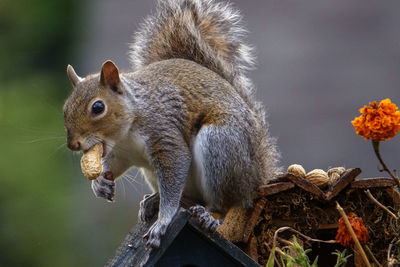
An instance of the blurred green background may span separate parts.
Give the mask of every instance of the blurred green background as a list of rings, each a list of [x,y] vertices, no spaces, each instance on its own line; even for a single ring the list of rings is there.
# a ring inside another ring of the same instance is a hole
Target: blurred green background
[[[68,151],[65,145],[65,137],[63,123],[62,105],[71,88],[65,73],[67,63],[73,56],[73,46],[80,34],[73,29],[79,28],[78,0],[20,0],[1,0],[0,5],[0,143],[1,150],[0,163],[1,176],[0,197],[0,266],[102,266],[113,254],[116,248],[135,221],[136,210],[126,215],[122,204],[110,204],[95,198],[90,189],[90,183],[80,174],[79,165],[80,155]],[[119,214],[123,222],[119,224],[112,214]]]

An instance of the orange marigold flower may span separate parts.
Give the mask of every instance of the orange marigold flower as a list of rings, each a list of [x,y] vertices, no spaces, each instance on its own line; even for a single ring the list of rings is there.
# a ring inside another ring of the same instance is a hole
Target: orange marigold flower
[[[358,217],[352,212],[350,212],[347,216],[354,231],[359,241],[365,243],[368,239],[368,232],[363,222],[362,218]],[[339,225],[337,233],[335,240],[343,246],[347,247],[351,246],[355,243],[354,242],[350,233],[347,228],[343,218],[340,218],[338,222]]]
[[[377,142],[385,140],[388,140],[393,137],[399,132],[400,128],[400,112],[397,106],[388,99],[384,99],[378,105],[376,101],[369,103],[369,106],[365,106],[359,110],[362,115],[356,118],[351,122],[355,129],[357,134],[364,137],[367,140],[371,139]]]

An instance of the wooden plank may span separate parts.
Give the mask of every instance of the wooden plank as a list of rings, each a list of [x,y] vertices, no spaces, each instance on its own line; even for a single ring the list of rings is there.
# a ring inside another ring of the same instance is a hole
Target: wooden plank
[[[258,248],[257,238],[252,234],[249,241],[247,249],[247,253],[254,261],[258,262],[258,256],[259,258],[258,251],[257,246]]]
[[[142,222],[140,219],[137,224],[130,232],[117,250],[115,256],[109,260],[106,266],[109,267],[136,266],[148,266],[149,259],[152,261],[157,261],[162,255],[187,222],[190,217],[189,213],[181,209],[176,216],[175,216],[162,240],[161,245],[158,249],[148,249],[145,247],[145,243],[142,239],[143,236],[153,224],[156,219],[156,215],[151,222]]]
[[[246,227],[244,230],[243,238],[243,242],[246,243],[248,242],[250,236],[253,231],[254,228],[258,221],[260,215],[266,204],[267,200],[268,199],[263,198],[260,198],[256,203],[254,206],[253,212],[251,214]]]
[[[391,188],[386,188],[386,192],[392,197],[393,201],[396,205],[399,205],[400,203],[400,194],[395,187],[389,187]]]
[[[284,173],[286,174],[282,174],[277,176],[273,179],[268,181],[267,184],[269,184],[281,182],[290,182],[290,180],[287,175],[289,173]]]
[[[294,184],[291,182],[278,182],[276,183],[264,185],[259,187],[255,195],[256,200],[258,198],[260,198],[266,196],[267,196],[278,193],[284,191],[285,191],[294,187]]]
[[[359,168],[355,168],[351,169],[347,169],[343,175],[329,188],[329,191],[325,193],[325,199],[329,201],[330,200],[336,196],[346,187],[361,173],[361,169]]]
[[[351,185],[352,188],[363,188],[368,189],[366,188],[383,187],[390,187],[395,186],[395,182],[392,178],[384,177],[376,177],[372,178],[359,178],[352,182]]]
[[[305,179],[298,176],[292,175],[293,174],[288,174],[287,176],[290,180],[292,182],[304,190],[314,194],[315,195],[323,199],[325,198],[324,192],[317,186]]]

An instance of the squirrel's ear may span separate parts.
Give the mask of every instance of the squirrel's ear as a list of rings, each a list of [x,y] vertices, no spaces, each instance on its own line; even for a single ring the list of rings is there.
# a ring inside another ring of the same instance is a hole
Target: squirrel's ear
[[[102,66],[100,82],[104,85],[108,85],[114,91],[121,94],[122,92],[118,86],[120,82],[119,72],[117,66],[110,60],[105,61]]]
[[[67,68],[67,74],[71,83],[72,83],[73,87],[75,87],[78,83],[82,81],[83,79],[77,75],[75,71],[71,65],[68,65]]]

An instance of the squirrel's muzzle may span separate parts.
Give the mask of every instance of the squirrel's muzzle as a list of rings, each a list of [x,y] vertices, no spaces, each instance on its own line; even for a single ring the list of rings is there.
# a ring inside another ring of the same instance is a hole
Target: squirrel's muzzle
[[[75,151],[80,151],[82,149],[81,144],[79,141],[73,138],[69,135],[67,135],[67,146],[70,150]]]

